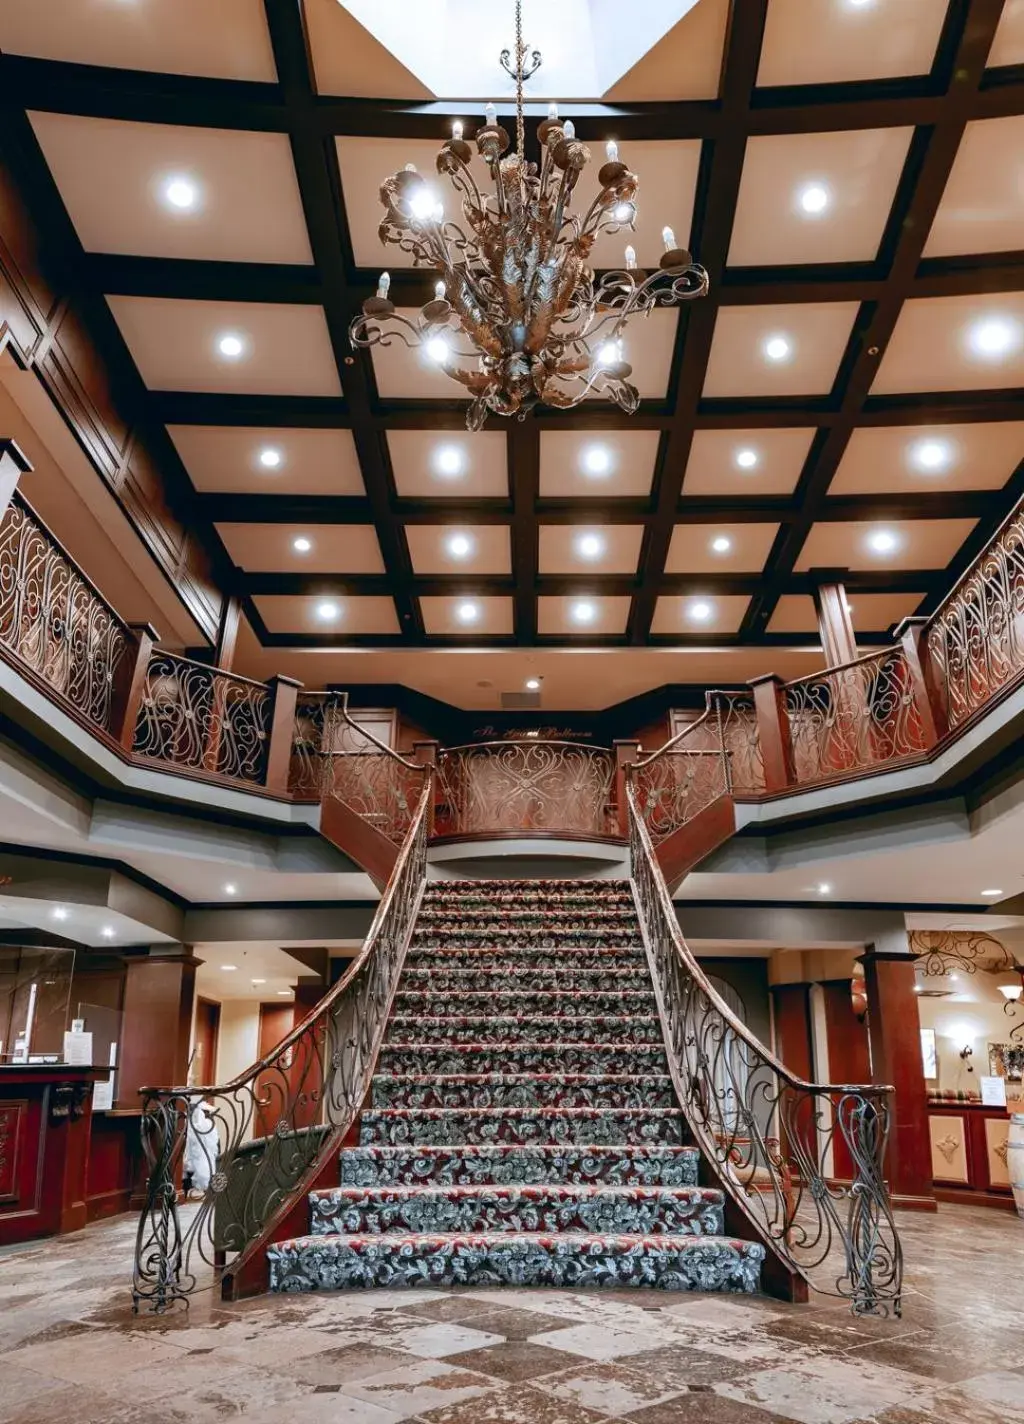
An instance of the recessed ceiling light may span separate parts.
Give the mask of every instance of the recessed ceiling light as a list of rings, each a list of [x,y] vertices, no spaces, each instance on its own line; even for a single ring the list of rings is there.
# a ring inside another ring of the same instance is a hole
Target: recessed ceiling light
[[[113,926],[107,925],[101,926],[100,935],[107,939],[113,939],[116,935],[116,930]]]
[[[940,470],[948,466],[952,459],[953,451],[949,441],[940,439],[926,438],[914,442],[909,449],[908,456],[911,464],[918,469],[929,472]]]
[[[223,892],[229,896],[234,896],[237,892],[237,886],[233,883],[226,883],[223,887]]]
[[[56,920],[61,921],[67,920],[69,916],[69,912],[64,906],[56,906],[51,911],[51,917]]]
[[[918,993],[922,993],[922,986],[915,984],[913,987],[913,992]]]
[[[759,462],[759,454],[754,448],[744,447],[739,449],[735,452],[734,459],[736,466],[742,469],[751,469],[757,466]]]
[[[571,605],[570,614],[573,621],[579,624],[589,624],[595,620],[597,613],[595,604],[588,600],[577,600]]]
[[[1007,318],[997,316],[980,319],[968,329],[968,342],[971,349],[975,354],[987,360],[998,360],[1010,355],[1019,349],[1022,343],[1022,333],[1020,324]]]
[[[466,624],[470,624],[475,622],[479,619],[480,613],[479,605],[475,602],[471,601],[466,601],[459,604],[455,611],[457,620],[461,623]]]
[[[316,608],[316,615],[319,620],[327,622],[336,620],[340,615],[340,608],[337,603],[330,601],[325,601],[318,604]]]
[[[295,552],[303,554],[311,551],[312,547],[312,542],[308,537],[302,536],[298,536],[292,540],[292,547]]]
[[[832,889],[831,884],[824,882],[818,884],[817,889],[817,893],[824,896],[830,894]]]
[[[228,359],[238,359],[243,355],[245,348],[245,342],[239,334],[233,333],[225,333],[218,338],[217,347],[220,355]]]
[[[706,622],[711,618],[713,609],[709,601],[698,599],[689,603],[686,610],[688,618],[695,622]]]
[[[269,469],[276,469],[280,467],[283,461],[283,457],[282,453],[278,448],[268,446],[261,449],[258,457],[260,465],[264,468]]]
[[[526,680],[524,685],[526,690],[531,691],[539,691],[541,687],[541,679],[537,677],[531,677]]]
[[[261,985],[267,982],[265,978],[259,977],[255,977],[250,980],[253,985]]]
[[[895,533],[884,529],[875,531],[869,535],[867,542],[872,551],[879,554],[887,554],[892,552],[898,547],[899,541]]]
[[[798,200],[800,208],[805,215],[813,217],[820,216],[830,206],[830,195],[828,189],[821,183],[814,182],[803,185],[798,194]]]
[[[765,357],[774,362],[781,362],[787,360],[792,352],[791,342],[785,335],[775,334],[766,339],[763,345],[763,349]]]
[[[183,175],[172,175],[165,180],[162,189],[163,195],[166,205],[175,210],[181,212],[193,210],[197,205],[199,198],[199,187],[194,181]]]
[[[436,471],[440,474],[449,478],[460,475],[464,469],[464,459],[462,450],[456,445],[444,445],[437,450],[434,460]]]
[[[293,989],[285,989],[277,991],[278,996],[286,996],[290,997],[293,993]]]
[[[233,964],[222,964],[220,968],[222,972],[234,972],[237,970],[237,966]]]
[[[602,535],[591,532],[578,535],[575,541],[575,548],[578,555],[587,560],[594,560],[600,558],[606,550],[606,541]]]
[[[474,550],[474,540],[468,535],[464,533],[454,533],[448,537],[445,543],[446,550],[451,557],[458,560],[463,560],[470,557]]]
[[[611,453],[605,445],[590,445],[583,451],[582,460],[584,471],[590,475],[599,476],[609,473],[612,464]]]
[[[448,343],[442,336],[434,336],[426,343],[425,350],[428,357],[437,364],[442,365],[446,364],[450,355],[450,348]]]
[[[732,542],[731,538],[725,535],[718,535],[712,539],[710,547],[717,554],[724,554],[729,552],[732,547]]]
[[[998,888],[986,888],[981,891],[981,895],[986,898],[999,898],[1004,892]]]

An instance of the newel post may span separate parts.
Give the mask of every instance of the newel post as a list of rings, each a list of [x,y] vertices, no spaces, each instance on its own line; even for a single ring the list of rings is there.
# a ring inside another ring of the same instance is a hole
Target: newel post
[[[910,690],[923,730],[927,746],[932,748],[948,731],[945,707],[926,639],[927,618],[920,616],[905,617],[895,628],[895,637],[901,644],[910,679]]]
[[[303,683],[281,674],[267,680],[272,699],[272,706],[268,736],[268,746],[264,784],[268,790],[278,795],[287,795],[289,790],[290,768],[294,741],[297,694]]]
[[[637,763],[641,750],[641,743],[636,740],[617,740],[613,743],[615,754],[615,805],[619,835],[628,839],[629,833],[629,821],[626,794],[626,767]]]
[[[758,739],[760,745],[767,793],[781,792],[795,784],[791,736],[783,680],[775,674],[767,674],[749,682],[754,702]]]
[[[436,773],[439,744],[435,739],[417,741],[413,743],[413,758],[418,765],[434,769],[429,774],[436,778]],[[435,826],[435,813],[438,790],[435,778],[432,796],[428,805],[427,818],[427,834],[428,838],[433,835]]]
[[[21,475],[32,471],[33,466],[15,440],[9,437],[0,437],[0,520],[2,520],[17,488]]]
[[[111,733],[123,751],[130,756],[133,750],[137,723],[145,692],[149,663],[154,647],[159,641],[159,633],[150,623],[127,625],[135,640],[134,649],[129,647],[128,654],[117,673],[111,707]]]

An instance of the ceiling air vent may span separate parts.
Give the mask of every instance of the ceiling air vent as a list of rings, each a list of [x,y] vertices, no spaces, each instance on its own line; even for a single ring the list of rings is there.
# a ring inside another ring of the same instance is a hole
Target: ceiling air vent
[[[541,706],[541,692],[510,691],[501,693],[501,710],[515,711],[538,710]]]

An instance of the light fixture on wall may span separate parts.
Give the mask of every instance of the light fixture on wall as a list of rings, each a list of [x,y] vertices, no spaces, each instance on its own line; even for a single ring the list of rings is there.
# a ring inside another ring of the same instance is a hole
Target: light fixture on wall
[[[625,246],[623,267],[597,279],[591,264],[595,242],[603,234],[635,231],[637,176],[620,159],[617,141],[608,139],[595,199],[579,213],[571,212],[573,193],[592,155],[569,120],[560,119],[554,102],[537,131],[541,152],[539,164],[526,159],[523,86],[541,64],[540,51],[529,51],[522,38],[521,0],[515,0],[516,44],[501,54],[501,65],[516,84],[516,144],[498,123],[495,105],[487,104],[485,125],[475,134],[475,147],[488,169],[493,191],[482,191],[471,167],[473,152],[459,119],[437,156],[436,171],[451,180],[466,224],[447,219],[440,197],[411,163],[384,181],[379,194],[385,211],[380,238],[436,274],[433,296],[411,319],[398,313],[389,296],[391,280],[386,271],[348,330],[354,348],[387,347],[396,341],[429,354],[470,393],[467,428],[480,429],[489,413],[521,416],[538,402],[558,408],[574,407],[590,396],[605,396],[631,414],[641,399],[621,344],[630,319],[707,294],[708,274],[679,246],[671,226],[662,228],[664,251],[657,268],[648,274],[637,267],[634,248]]]
[[[965,1065],[968,1073],[973,1073],[974,1069],[969,1060],[973,1055],[973,1047],[967,1043],[960,1051],[958,1055]]]

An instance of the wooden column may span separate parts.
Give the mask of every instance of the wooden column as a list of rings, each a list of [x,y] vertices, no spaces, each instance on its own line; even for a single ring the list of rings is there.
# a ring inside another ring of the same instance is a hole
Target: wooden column
[[[278,674],[269,680],[272,702],[265,781],[266,788],[284,797],[288,793],[291,759],[295,733],[295,721],[297,693],[303,685],[300,681]]]
[[[135,639],[135,646],[117,673],[112,701],[111,720],[111,732],[123,751],[130,755],[133,749],[137,721],[145,690],[148,667],[154,646],[159,642],[159,633],[150,623],[129,625]]]
[[[844,585],[840,581],[826,580],[818,584],[814,592],[814,598],[818,619],[820,636],[827,666],[832,667],[843,665],[852,661],[858,656],[854,632]]]
[[[0,519],[1,521],[18,485],[21,475],[33,471],[31,463],[15,441],[9,437],[0,437]]]
[[[868,1022],[873,1082],[894,1085],[887,1174],[895,1206],[930,1211],[937,1209],[933,1189],[926,1088],[923,1070],[915,980],[914,960],[909,953],[877,951],[872,945],[863,956],[868,1004]]]
[[[214,654],[214,664],[223,671],[232,671],[236,646],[241,616],[241,603],[237,596],[231,596],[225,599],[222,609]]]
[[[438,783],[436,772],[439,743],[432,739],[428,739],[413,742],[413,758],[417,764],[434,769],[429,773],[433,778],[433,795],[428,807],[427,818],[427,834],[428,838],[434,834],[436,805],[438,794]]]
[[[774,674],[768,674],[748,682],[752,690],[767,793],[777,792],[794,785],[792,746],[782,678]]]
[[[775,1052],[789,1070],[804,1080],[813,1080],[813,1057],[810,1002],[810,984],[805,982],[786,984],[771,985],[774,1015]]]
[[[188,945],[169,947],[169,953],[157,948],[125,959],[127,964],[120,1063],[117,1075],[117,1104],[119,1108],[134,1109],[141,1107],[140,1089],[147,1086],[168,1087],[185,1085],[195,986],[195,977],[199,962]]]
[[[934,746],[948,731],[946,707],[942,689],[929,653],[925,636],[928,618],[915,616],[904,618],[895,628],[895,638],[901,642],[911,682],[911,690],[928,746]]]
[[[628,839],[629,831],[629,821],[626,797],[626,767],[635,763],[640,755],[641,744],[634,740],[617,740],[613,743],[616,759],[614,788],[616,813],[619,835]]]

